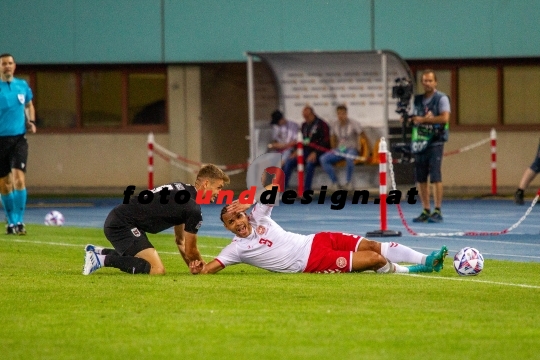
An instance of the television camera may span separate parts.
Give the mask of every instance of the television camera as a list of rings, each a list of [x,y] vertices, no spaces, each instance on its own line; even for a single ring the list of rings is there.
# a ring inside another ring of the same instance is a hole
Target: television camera
[[[403,120],[402,123],[402,142],[397,143],[392,146],[393,150],[401,154],[401,158],[397,162],[404,163],[409,163],[413,161],[411,153],[411,145],[407,138],[406,132],[407,128],[411,126],[411,116],[409,113],[411,99],[414,93],[414,88],[413,83],[410,79],[404,78],[395,78],[395,86],[392,87],[392,98],[398,99],[397,104],[396,113],[400,114]]]

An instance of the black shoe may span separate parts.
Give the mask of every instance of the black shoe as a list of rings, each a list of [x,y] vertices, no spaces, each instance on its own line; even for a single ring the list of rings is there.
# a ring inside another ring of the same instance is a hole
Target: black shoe
[[[514,200],[517,205],[523,205],[524,203],[524,190],[519,189],[515,192],[514,196]]]
[[[424,210],[419,216],[413,219],[413,222],[428,222],[430,215],[428,211]]]
[[[6,234],[9,235],[17,235],[17,230],[15,225],[11,224],[6,226]]]
[[[441,214],[440,210],[435,210],[430,216],[428,220],[429,223],[439,223],[443,222],[442,212]]]
[[[14,227],[16,227],[16,231],[18,235],[26,235],[27,232],[26,231],[25,225],[23,223],[19,223]]]

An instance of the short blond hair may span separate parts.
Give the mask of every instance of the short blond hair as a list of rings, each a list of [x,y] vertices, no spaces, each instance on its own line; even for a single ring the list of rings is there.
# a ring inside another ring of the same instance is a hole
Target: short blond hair
[[[216,180],[223,180],[225,185],[230,183],[230,179],[228,175],[226,174],[219,168],[215,165],[211,164],[207,164],[202,166],[197,175],[197,180],[203,179]]]

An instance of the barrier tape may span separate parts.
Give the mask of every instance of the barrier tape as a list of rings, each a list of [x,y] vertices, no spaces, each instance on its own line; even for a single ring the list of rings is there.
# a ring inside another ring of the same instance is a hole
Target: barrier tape
[[[151,132],[148,136],[147,144],[148,152],[148,184],[149,188],[153,188],[154,165],[153,156],[155,154],[159,156],[172,165],[193,174],[197,174],[199,169],[203,166],[203,163],[183,157],[167,149],[161,145],[155,142],[153,134]],[[215,165],[224,171],[228,175],[234,175],[243,172],[248,167],[248,163],[240,163],[242,164],[222,165]]]
[[[310,143],[306,145],[304,145],[315,149],[316,150],[327,152],[331,152],[336,155],[340,156],[344,158],[353,159],[351,160],[366,161],[366,157],[352,155],[350,154],[343,153],[337,150],[331,149],[329,149],[314,143]]]
[[[171,158],[197,167],[202,167],[203,163],[191,160],[174,153],[157,143],[154,143],[154,151],[158,151],[167,156]],[[222,165],[215,165],[219,168],[223,170],[235,170],[240,169],[244,170],[248,167],[248,163],[238,163],[240,164]]]
[[[537,202],[540,196],[540,189],[539,189],[529,208],[528,208],[523,216],[515,223],[509,227],[503,230],[499,231],[467,231],[448,233],[417,233],[410,227],[405,219],[403,212],[401,208],[400,204],[397,204],[397,208],[401,221],[408,233],[414,236],[426,237],[443,236],[480,236],[501,235],[506,234],[518,227],[525,219],[530,213]],[[397,188],[395,180],[391,154],[392,153],[388,152],[389,162],[388,160],[392,187],[393,190],[397,190]]]
[[[459,149],[454,150],[447,152],[444,153],[443,156],[449,156],[457,154],[474,149],[475,148],[485,144],[491,141],[491,138],[488,137],[477,142],[463,147]]]
[[[172,158],[167,154],[161,152],[161,149],[155,148],[154,149],[155,154],[159,156],[170,164],[176,167],[189,172],[189,173],[196,174],[198,173],[198,168],[192,168],[185,165],[177,161],[173,158]],[[238,169],[234,170],[224,170],[224,172],[228,175],[234,175],[240,173],[244,171],[244,169]]]
[[[477,142],[463,147],[461,148],[450,151],[444,153],[443,156],[449,156],[457,154],[468,151],[485,144],[489,142],[494,140],[488,137]],[[345,154],[333,149],[329,149],[313,143],[309,143],[307,146],[311,147],[317,150],[327,152],[331,151],[333,153],[342,157],[360,161],[364,161],[367,159],[364,157],[351,155],[349,154]],[[394,163],[398,162],[394,159]]]

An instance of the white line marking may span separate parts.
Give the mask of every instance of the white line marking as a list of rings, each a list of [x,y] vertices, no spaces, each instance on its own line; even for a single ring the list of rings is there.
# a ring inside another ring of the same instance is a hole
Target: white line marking
[[[81,247],[81,249],[84,249],[84,245],[72,244],[62,243],[50,242],[46,242],[34,240],[30,240],[14,239],[12,238],[8,239],[0,238],[0,240],[8,242],[9,242],[30,243],[44,245],[49,245],[66,246]]]
[[[482,255],[484,255],[484,258],[488,258],[489,259],[490,258],[485,256],[488,255],[506,257],[526,258],[535,259],[540,259],[540,256],[522,255],[506,254],[490,253],[481,251]],[[414,246],[415,249],[426,250],[431,251],[435,249],[431,248],[415,246]],[[460,250],[456,250],[448,249],[449,253],[449,258],[453,258],[450,255],[450,253],[456,253]]]
[[[540,289],[540,286],[523,284],[509,283],[498,282],[482,280],[472,279],[469,276],[467,279],[462,277],[457,278],[453,278],[433,276],[427,275],[411,274],[407,274],[399,273],[398,275],[402,275],[416,277],[423,277],[433,279],[445,280],[460,281],[472,282],[489,284],[496,285],[512,286],[526,288]]]
[[[12,239],[13,238],[9,239],[0,238],[0,240],[2,240],[8,242],[29,243],[41,245],[52,245],[61,246],[80,247],[83,252],[85,245],[76,244],[72,244],[52,242],[46,242],[34,240]],[[176,255],[180,255],[180,253],[178,252],[169,252],[159,251],[159,254]],[[201,256],[206,257],[211,257],[213,258],[217,255],[209,255],[201,254]],[[220,247],[214,247],[212,248],[223,249]],[[203,246],[205,247],[210,247],[212,246]],[[96,245],[99,246],[101,245]]]
[[[488,240],[484,240],[476,238],[468,237],[446,237],[435,236],[430,238],[433,239],[448,240],[461,241],[465,241],[482,242],[500,244],[510,245],[531,246],[540,246],[540,243],[534,243],[512,242],[506,241]],[[506,236],[504,235],[499,235],[502,236]]]

